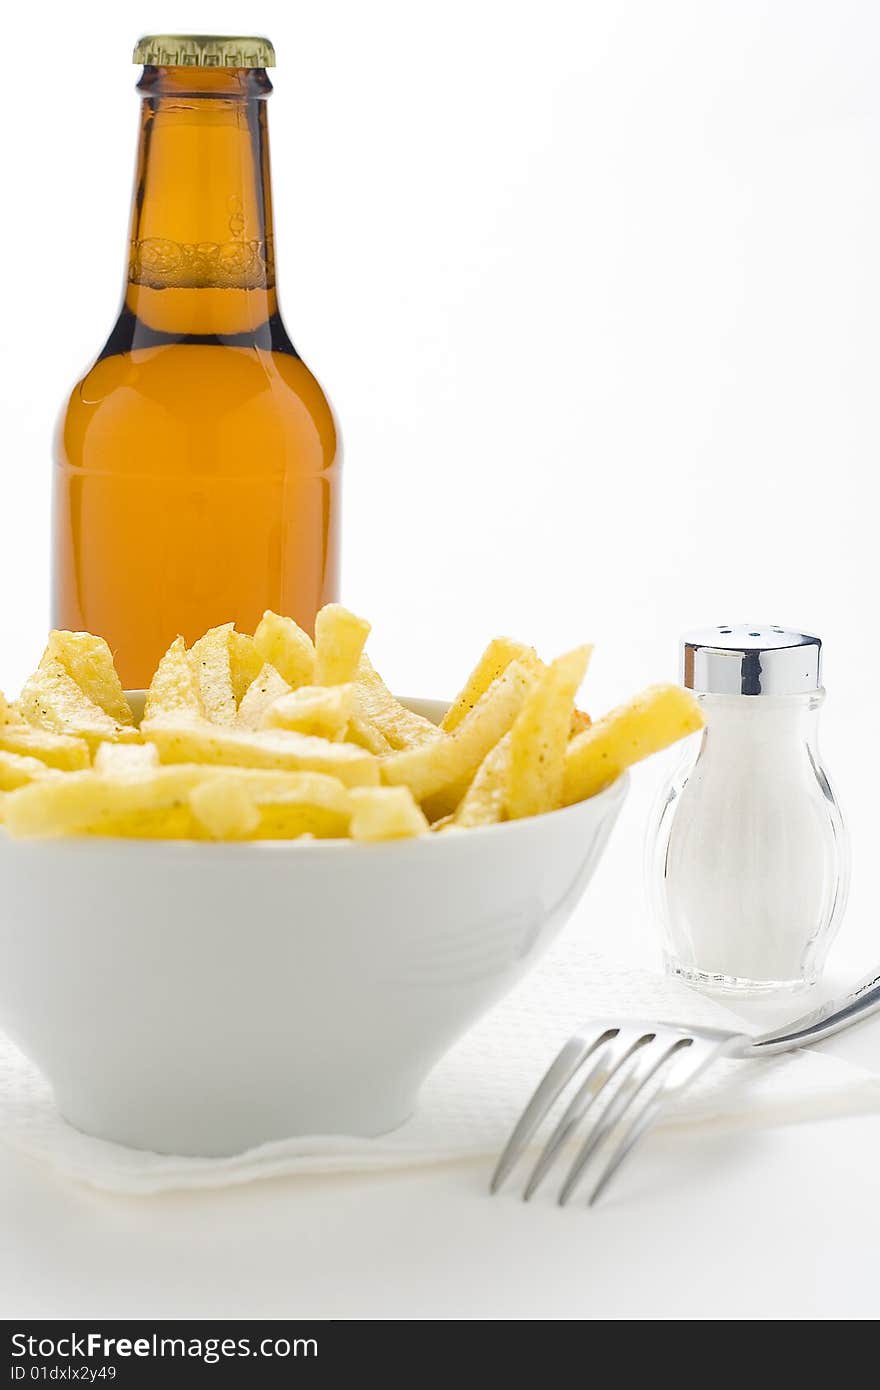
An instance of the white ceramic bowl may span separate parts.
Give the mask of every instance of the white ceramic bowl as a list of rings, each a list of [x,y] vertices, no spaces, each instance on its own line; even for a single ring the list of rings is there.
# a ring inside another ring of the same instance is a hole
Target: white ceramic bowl
[[[450,1045],[521,977],[568,917],[595,868],[627,791],[623,779],[589,801],[548,815],[451,835],[374,845],[340,841],[221,843],[70,839],[13,841],[0,831],[0,1026],[45,1073],[64,1117],[85,1132],[136,1147],[177,1154],[225,1155],[296,1134],[343,1133],[373,1135],[396,1128],[412,1112],[421,1082]],[[411,701],[412,706],[439,719],[445,706]]]

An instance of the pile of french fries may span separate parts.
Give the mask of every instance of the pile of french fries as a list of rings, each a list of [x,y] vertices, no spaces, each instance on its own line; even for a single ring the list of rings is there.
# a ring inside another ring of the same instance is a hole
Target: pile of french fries
[[[226,840],[333,838],[374,841],[450,832],[541,814],[593,796],[614,781],[626,767],[699,728],[703,722],[696,700],[677,685],[658,685],[594,723],[575,703],[592,650],[584,645],[544,665],[532,648],[503,637],[492,640],[438,727],[394,698],[364,652],[370,624],[333,603],[318,613],[314,641],[291,619],[267,611],[252,637],[227,624],[210,630],[188,649],[179,636],[161,659],[147,694],[143,718],[138,728],[105,640],[87,633],[52,632],[40,665],[11,705],[0,694],[0,819],[9,835],[23,837],[69,835]]]

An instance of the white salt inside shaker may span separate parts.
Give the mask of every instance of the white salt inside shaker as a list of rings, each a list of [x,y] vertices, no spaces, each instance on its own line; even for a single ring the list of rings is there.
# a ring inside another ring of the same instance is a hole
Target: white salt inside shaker
[[[684,684],[699,697],[707,723],[695,756],[692,748],[664,792],[649,831],[648,862],[651,891],[663,934],[667,969],[701,988],[725,992],[748,993],[801,989],[816,982],[844,910],[848,879],[848,846],[842,817],[818,752],[817,723],[825,693],[821,684],[821,640],[817,637],[776,627],[746,624],[701,630],[683,638]]]

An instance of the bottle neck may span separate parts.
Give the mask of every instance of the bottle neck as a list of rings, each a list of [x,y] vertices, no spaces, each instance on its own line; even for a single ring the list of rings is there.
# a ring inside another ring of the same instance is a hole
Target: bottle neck
[[[264,69],[146,67],[137,88],[143,93],[137,171],[131,222],[129,267],[124,309],[148,330],[162,334],[228,337],[250,333],[277,315],[268,141],[265,100],[272,90]]]

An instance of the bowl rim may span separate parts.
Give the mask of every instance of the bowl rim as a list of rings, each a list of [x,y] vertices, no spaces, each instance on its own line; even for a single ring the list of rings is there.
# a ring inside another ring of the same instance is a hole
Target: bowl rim
[[[454,834],[430,834],[379,841],[354,841],[347,837],[237,840],[200,840],[181,838],[158,839],[112,836],[57,835],[16,839],[8,835],[0,821],[0,842],[22,848],[72,846],[72,852],[81,852],[87,847],[99,850],[104,846],[124,846],[133,853],[190,853],[203,851],[208,854],[230,853],[240,857],[248,852],[339,853],[345,850],[361,854],[372,852],[387,853],[394,847],[399,852],[411,852],[427,843],[452,845],[472,842],[486,836],[515,835],[537,822],[558,824],[561,817],[569,818],[599,805],[606,814],[625,798],[630,782],[630,772],[625,769],[613,782],[591,797],[539,815],[481,826],[461,828]],[[400,696],[401,702],[420,713],[438,712],[441,718],[450,702],[421,697]],[[125,692],[127,698],[135,697],[136,704],[143,700],[146,691],[129,690]]]

